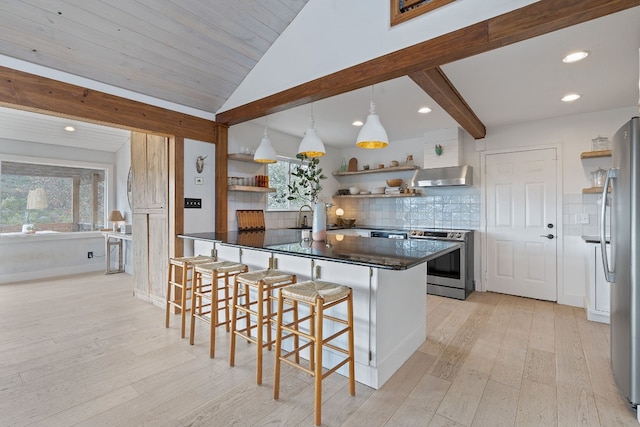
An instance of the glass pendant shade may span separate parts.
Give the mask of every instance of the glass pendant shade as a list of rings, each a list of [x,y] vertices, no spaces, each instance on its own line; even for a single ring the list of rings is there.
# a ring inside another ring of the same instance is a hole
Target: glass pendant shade
[[[265,123],[265,128],[263,137],[260,144],[256,150],[254,157],[254,161],[261,163],[277,163],[277,155],[275,150],[268,136],[266,122]]]
[[[314,122],[313,113],[311,113],[310,124],[309,128],[306,130],[305,135],[300,144],[298,151],[298,155],[304,155],[307,157],[319,157],[324,156],[326,152],[324,145],[322,141],[319,137],[314,127]]]
[[[356,146],[362,148],[377,149],[386,147],[389,143],[386,131],[382,125],[378,116],[375,112],[375,105],[373,99],[370,104],[370,112],[365,123],[361,129],[357,137]]]

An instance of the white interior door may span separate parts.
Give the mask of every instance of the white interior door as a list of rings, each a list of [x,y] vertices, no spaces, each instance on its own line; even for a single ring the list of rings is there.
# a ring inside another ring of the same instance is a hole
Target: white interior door
[[[556,162],[556,149],[544,149],[487,155],[485,172],[486,184],[486,195],[487,277],[486,290],[551,301],[557,301],[557,276],[556,271],[557,251]]]

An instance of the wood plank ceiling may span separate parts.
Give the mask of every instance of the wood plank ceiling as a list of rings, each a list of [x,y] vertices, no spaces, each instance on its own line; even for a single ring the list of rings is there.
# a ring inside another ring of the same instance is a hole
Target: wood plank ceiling
[[[154,0],[13,0],[0,3],[0,53],[5,55],[91,79],[114,86],[209,112],[216,112],[309,0],[272,0],[250,1],[201,0],[160,1]]]

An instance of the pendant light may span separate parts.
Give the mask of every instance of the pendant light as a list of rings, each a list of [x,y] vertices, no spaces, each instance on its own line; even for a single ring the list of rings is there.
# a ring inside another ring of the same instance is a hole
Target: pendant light
[[[325,149],[324,145],[322,141],[319,137],[314,127],[313,108],[313,104],[311,104],[311,109],[310,124],[308,129],[306,130],[305,135],[300,144],[298,151],[298,155],[304,155],[307,157],[320,157],[325,155]]]
[[[272,145],[267,133],[267,119],[265,116],[265,123],[264,134],[260,144],[257,149],[254,155],[254,161],[261,163],[277,163],[277,155],[275,150]]]
[[[376,149],[383,148],[388,145],[388,137],[386,132],[380,121],[379,117],[375,111],[375,107],[373,89],[372,85],[372,98],[370,102],[370,111],[366,121],[359,133],[356,142],[356,146],[361,148]]]

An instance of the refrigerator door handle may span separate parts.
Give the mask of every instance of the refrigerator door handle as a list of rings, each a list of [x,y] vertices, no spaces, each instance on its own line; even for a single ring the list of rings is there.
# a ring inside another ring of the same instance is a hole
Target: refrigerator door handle
[[[602,196],[601,217],[600,241],[602,261],[603,265],[604,273],[607,282],[611,283],[615,283],[615,271],[611,271],[610,269],[606,247],[606,217],[608,190],[611,179],[617,178],[617,169],[611,168],[607,171],[607,175],[604,184]]]

